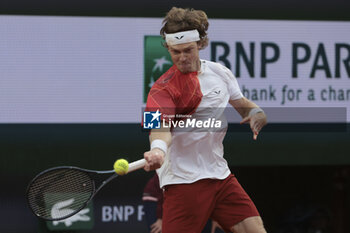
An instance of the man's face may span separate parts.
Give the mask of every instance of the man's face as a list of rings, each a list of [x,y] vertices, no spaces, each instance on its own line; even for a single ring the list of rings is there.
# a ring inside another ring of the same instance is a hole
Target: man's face
[[[186,73],[198,71],[200,68],[199,52],[199,48],[197,42],[191,42],[189,43],[180,44],[176,45],[168,46],[168,50],[171,56],[173,62],[176,66],[182,73]]]

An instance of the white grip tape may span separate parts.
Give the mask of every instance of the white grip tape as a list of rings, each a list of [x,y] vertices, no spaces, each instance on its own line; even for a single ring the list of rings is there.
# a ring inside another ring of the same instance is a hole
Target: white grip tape
[[[129,166],[128,173],[139,169],[144,168],[145,164],[146,164],[146,160],[145,159],[141,159],[136,161],[135,161],[129,164]]]
[[[151,146],[151,150],[155,148],[161,149],[166,155],[167,153],[167,149],[168,147],[166,142],[162,140],[158,139],[156,139],[152,141]]]

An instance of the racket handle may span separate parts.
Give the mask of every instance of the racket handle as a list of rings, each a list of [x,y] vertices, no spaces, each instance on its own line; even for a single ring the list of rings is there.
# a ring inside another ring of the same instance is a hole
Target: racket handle
[[[144,168],[145,164],[146,164],[146,160],[145,159],[141,159],[136,161],[135,161],[129,164],[129,166],[128,173],[139,169]]]

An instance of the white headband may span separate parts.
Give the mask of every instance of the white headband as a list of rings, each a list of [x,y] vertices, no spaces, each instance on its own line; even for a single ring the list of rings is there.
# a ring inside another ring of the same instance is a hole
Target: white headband
[[[192,30],[188,31],[184,31],[170,34],[166,34],[166,43],[169,45],[174,45],[187,43],[197,41],[201,40],[200,39],[198,30]]]

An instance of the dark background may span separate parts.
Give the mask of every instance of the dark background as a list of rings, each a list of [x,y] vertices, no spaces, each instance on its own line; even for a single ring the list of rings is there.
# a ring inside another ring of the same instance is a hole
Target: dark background
[[[247,126],[232,125],[238,132],[229,132],[225,140],[225,155],[233,172],[256,204],[262,215],[268,232],[307,232],[314,232],[317,227],[325,232],[346,233],[350,231],[349,223],[350,209],[349,187],[350,163],[350,125],[302,125],[287,125],[270,125],[259,136],[259,141],[253,141]],[[108,124],[0,124],[0,232],[36,232],[42,225],[30,212],[25,203],[25,195],[26,185],[35,174],[50,167],[62,165],[70,165],[99,170],[109,170],[116,159],[122,157],[131,161],[141,158],[143,152],[149,148],[147,133],[142,131],[140,125]],[[210,18],[251,19],[320,20],[350,20],[350,1],[340,0],[325,0],[317,1],[293,0],[209,1],[152,1],[70,0],[35,1],[17,0],[0,0],[0,14],[92,16],[163,17],[172,6],[189,7],[205,10]],[[141,198],[143,186],[151,175],[142,171],[138,171],[114,181],[99,194],[100,198],[115,199],[129,197],[137,201]],[[110,227],[103,232],[121,232]],[[96,228],[94,232],[102,232]]]
[[[349,131],[335,132],[312,132],[310,125],[304,125],[305,132],[300,125],[296,133],[291,130],[296,126],[283,124],[267,127],[259,136],[258,141],[253,141],[247,125],[230,125],[240,131],[236,133],[229,132],[225,140],[225,156],[231,165],[231,169],[256,204],[264,220],[268,232],[289,232],[280,229],[298,227],[305,230],[313,221],[320,225],[326,225],[328,230],[322,232],[349,232],[349,177],[350,173],[349,158]],[[0,180],[2,189],[0,199],[1,232],[36,232],[39,223],[29,210],[25,202],[25,192],[28,182],[39,172],[50,167],[62,165],[70,165],[99,170],[110,170],[116,158],[125,158],[131,161],[141,158],[144,151],[148,149],[148,134],[140,129],[140,125],[104,124],[15,124],[11,125],[0,125],[0,151],[1,155]],[[140,204],[143,187],[152,174],[140,170],[125,177],[120,177],[104,188],[96,197],[97,202],[110,202],[123,200],[127,198]],[[108,228],[99,227],[95,224],[94,232],[120,232],[130,231],[116,231],[113,224]],[[276,131],[274,127],[281,128],[286,132]],[[330,129],[333,125],[324,125],[325,129]]]
[[[112,0],[101,0],[97,1],[87,0],[51,0],[53,1],[39,0],[30,1],[22,0],[1,0],[0,5],[0,14],[16,14],[53,15],[110,16],[160,17],[163,17],[168,10],[173,6],[200,9],[205,10],[210,18],[230,18],[253,19],[303,19],[326,20],[350,20],[349,12],[350,6],[350,2],[346,0],[286,0],[282,1],[274,0],[235,0],[231,1],[221,0],[212,1],[194,0],[189,1],[183,0],[172,1],[168,0],[153,0],[149,1],[133,0],[126,1]]]

